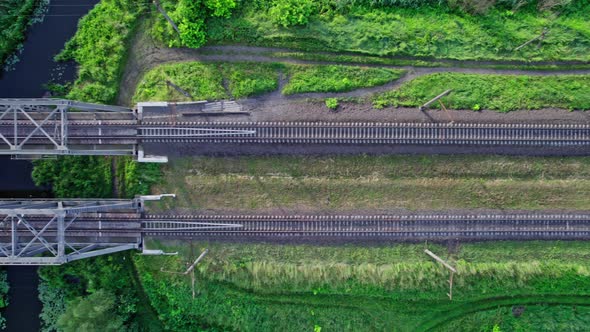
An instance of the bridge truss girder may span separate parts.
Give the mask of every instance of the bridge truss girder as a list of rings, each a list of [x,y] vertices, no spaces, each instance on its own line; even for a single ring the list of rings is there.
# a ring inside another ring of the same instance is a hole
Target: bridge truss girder
[[[70,155],[133,155],[137,153],[134,148],[89,147],[75,147],[68,144],[68,113],[72,110],[78,110],[91,113],[110,112],[130,113],[137,119],[137,115],[132,109],[116,106],[112,106],[57,99],[41,98],[37,99],[0,99],[0,121],[10,121],[11,128],[10,135],[0,133],[0,155],[27,156]],[[31,139],[42,140],[43,144],[32,144]],[[31,132],[23,127],[32,127]],[[52,130],[48,132],[48,126],[51,126]]]
[[[120,240],[98,242],[93,236],[76,238],[68,236],[68,229],[82,213],[95,212],[105,212],[117,210],[128,210],[139,214],[143,209],[144,200],[158,200],[167,195],[155,195],[153,196],[141,196],[131,200],[0,200],[0,217],[2,229],[0,229],[0,265],[58,265],[72,261],[132,249],[138,249],[141,245],[141,235]],[[45,256],[36,256],[41,254]]]

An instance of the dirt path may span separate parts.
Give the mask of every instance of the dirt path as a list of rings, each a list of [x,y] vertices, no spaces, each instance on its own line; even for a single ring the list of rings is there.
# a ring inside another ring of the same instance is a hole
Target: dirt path
[[[459,64],[479,65],[502,64],[517,64],[513,62],[463,62],[451,60],[436,61],[452,64],[456,67],[423,67],[380,65],[361,65],[402,69],[407,73],[398,80],[376,87],[362,88],[347,92],[333,93],[305,93],[286,96],[279,93],[286,82],[285,78],[281,78],[279,89],[261,96],[246,99],[239,101],[251,115],[246,119],[242,116],[222,118],[230,122],[234,120],[269,121],[292,120],[375,121],[469,121],[474,118],[478,121],[523,121],[554,122],[575,123],[588,122],[589,118],[582,112],[571,112],[553,109],[535,110],[534,114],[528,111],[511,112],[506,115],[495,111],[467,112],[461,110],[444,113],[435,110],[420,112],[413,109],[388,108],[381,110],[375,110],[370,103],[344,103],[337,113],[329,111],[322,103],[310,102],[309,99],[361,97],[398,88],[402,84],[423,75],[446,72],[463,73],[542,76],[575,74],[590,74],[590,69],[580,70],[535,70],[470,68],[460,67]],[[269,53],[293,51],[284,49],[242,46],[210,46],[197,49],[161,47],[145,33],[138,33],[134,38],[120,88],[118,105],[130,105],[135,89],[144,73],[161,64],[186,61],[255,62],[279,62],[297,64],[344,64],[332,61],[309,61],[286,57],[282,58],[272,57]],[[147,30],[140,26],[139,31]]]

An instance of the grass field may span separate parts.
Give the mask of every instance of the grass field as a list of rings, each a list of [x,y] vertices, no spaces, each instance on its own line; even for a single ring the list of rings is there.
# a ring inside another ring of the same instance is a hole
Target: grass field
[[[202,157],[173,160],[163,168],[164,174],[162,182],[152,189],[158,192],[175,192],[179,197],[163,202],[160,208],[174,208],[248,210],[281,209],[316,210],[411,209],[451,209],[474,208],[515,209],[590,209],[590,175],[589,158],[536,158],[469,156],[341,156],[320,158],[312,157],[262,157],[216,158]]]
[[[33,12],[38,2],[35,0],[3,0],[0,4],[0,71],[4,66],[4,64],[8,57],[24,39],[25,35],[25,30],[29,21],[29,17]]]
[[[281,27],[274,22],[264,2],[252,2],[235,12],[230,19],[210,19],[207,29],[210,43],[242,43],[260,46],[283,47],[307,51],[354,52],[375,55],[389,55],[443,58],[464,60],[468,59],[540,61],[545,60],[590,60],[590,26],[587,22],[588,2],[576,1],[578,8],[565,11],[557,16],[550,12],[539,12],[530,8],[513,11],[494,7],[483,15],[471,15],[449,9],[446,5],[434,6],[422,6],[417,8],[345,6],[335,9],[325,5],[320,13],[309,17],[309,23],[303,26]],[[517,51],[515,48],[540,34],[544,27],[550,30],[540,48],[534,43]]]
[[[530,324],[532,318],[548,322],[571,315],[572,305],[583,307],[588,304],[590,270],[587,262],[589,245],[583,242],[549,242],[464,244],[448,252],[444,246],[429,244],[429,248],[458,266],[459,272],[455,277],[454,299],[451,303],[446,297],[448,275],[441,266],[432,261],[422,252],[424,245],[396,245],[372,247],[345,246],[341,247],[321,246],[253,244],[157,242],[152,241],[147,244],[153,248],[162,248],[168,251],[179,251],[180,255],[171,257],[151,257],[135,256],[135,262],[142,282],[150,299],[167,327],[174,330],[191,330],[196,326],[249,331],[303,331],[319,327],[328,331],[336,330],[419,331],[452,326],[458,331],[471,331],[473,327],[513,324],[505,311],[496,309],[521,305],[530,308],[517,323]],[[190,278],[158,272],[160,268],[179,271],[205,247],[211,251],[197,268],[197,289],[199,294],[194,300],[190,300]],[[583,309],[578,314],[580,321],[588,320],[587,310]],[[539,303],[551,304],[553,309],[545,313]],[[578,321],[566,326],[582,326]],[[489,314],[491,310],[498,310],[494,315]]]
[[[158,66],[146,73],[138,85],[133,101],[163,100],[172,101],[187,101],[192,99],[165,82],[171,82],[190,94],[193,100],[212,100],[232,98],[244,98],[270,92],[278,89],[279,75],[283,74],[290,77],[282,92],[285,95],[309,92],[334,92],[349,91],[354,89],[381,85],[397,79],[402,75],[404,71],[391,69],[333,65],[299,65],[275,63],[215,63],[181,62]]]
[[[334,65],[289,65],[289,71],[290,79],[282,91],[283,94],[287,95],[310,92],[342,92],[367,87],[378,86],[399,79],[404,73],[404,71],[384,68],[374,68]]]
[[[590,87],[590,75],[532,76],[489,75],[450,73],[439,73],[422,76],[405,83],[398,89],[375,96],[373,102],[375,107],[394,106],[402,106],[415,107],[420,105],[448,89],[453,89],[452,93],[443,99],[446,106],[452,109],[470,109],[475,110],[486,109],[497,110],[503,112],[520,109],[558,108],[575,110],[585,110],[590,109],[590,95],[586,92]]]

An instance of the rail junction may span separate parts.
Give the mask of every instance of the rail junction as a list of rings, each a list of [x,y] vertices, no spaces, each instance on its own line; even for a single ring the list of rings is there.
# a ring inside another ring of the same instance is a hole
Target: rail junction
[[[144,213],[145,201],[158,200],[167,195],[140,196],[131,200],[0,200],[0,265],[57,265],[76,260],[133,249],[141,250],[147,254],[163,254],[157,251],[147,249],[144,245],[146,238],[185,238],[211,240],[252,241],[294,241],[380,242],[435,241],[535,240],[571,240],[590,239],[590,214],[552,214],[530,213],[484,214],[442,214],[368,215],[164,215]]]
[[[85,103],[58,99],[0,99],[0,154],[11,155],[18,157],[35,157],[53,155],[134,155],[139,161],[156,162],[167,162],[167,157],[148,155],[144,150],[144,143],[157,144],[178,143],[182,144],[199,143],[216,144],[221,143],[255,145],[284,144],[319,144],[401,146],[405,145],[418,146],[493,147],[565,148],[582,149],[586,154],[590,145],[590,125],[582,124],[575,125],[456,123],[347,123],[321,122],[219,122],[189,121],[181,114],[173,118],[167,116],[167,109],[176,104],[160,103],[139,103],[136,109]],[[146,110],[159,111],[166,115],[146,117]],[[196,108],[207,109],[206,104],[196,104]],[[166,121],[153,121],[161,118],[171,118]]]

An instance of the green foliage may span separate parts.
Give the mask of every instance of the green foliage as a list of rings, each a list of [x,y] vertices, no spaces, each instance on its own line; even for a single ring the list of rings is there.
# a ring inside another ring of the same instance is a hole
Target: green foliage
[[[452,73],[440,73],[422,76],[403,84],[399,89],[381,94],[374,98],[374,106],[378,108],[385,106],[417,107],[447,89],[454,89],[451,93],[443,99],[446,107],[456,109],[471,109],[475,110],[484,109],[497,110],[503,112],[521,109],[527,109],[556,108],[586,110],[590,109],[590,96],[587,92],[590,87],[590,75],[530,76],[487,75]]]
[[[338,103],[338,99],[336,98],[329,98],[325,99],[325,104],[328,108],[333,110],[337,109],[339,105]]]
[[[228,18],[231,16],[231,12],[236,6],[236,0],[204,0],[205,6],[211,11],[211,15],[217,17],[221,17]]]
[[[588,303],[590,270],[588,263],[588,244],[583,242],[529,242],[525,244],[514,242],[464,244],[448,253],[445,246],[429,244],[429,248],[458,267],[460,271],[455,277],[453,302],[446,298],[448,272],[423,253],[424,245],[350,246],[328,246],[249,244],[196,242],[190,246],[179,242],[152,242],[149,246],[180,252],[178,257],[133,257],[149,299],[169,329],[181,331],[195,330],[204,325],[224,330],[263,331],[293,331],[312,330],[317,326],[327,330],[365,330],[410,331],[435,330],[448,320],[469,316],[473,311],[483,311],[520,304],[533,305],[540,302],[581,304]],[[190,278],[160,273],[160,268],[180,271],[195,253],[195,248],[209,248],[209,255],[197,267],[197,298],[190,300]],[[472,331],[494,320],[475,320],[469,325],[454,324],[455,330]],[[553,312],[535,314],[528,321],[540,318],[551,320]],[[562,325],[554,325],[566,330],[568,326],[584,326],[561,319]],[[555,311],[564,317],[572,317],[571,307]]]
[[[329,13],[311,16],[307,25],[287,28],[277,27],[267,7],[256,7],[255,3],[248,5],[230,20],[211,20],[208,24],[209,38],[211,43],[243,43],[262,46],[279,47],[309,51],[350,52],[383,56],[404,56],[442,58],[464,60],[504,60],[541,61],[590,60],[590,27],[587,23],[590,4],[587,0],[577,1],[576,10],[564,12],[556,18],[549,13],[539,13],[533,10],[525,10],[514,12],[500,8],[493,8],[484,15],[474,16],[451,10],[447,5],[406,8],[398,6],[388,6],[370,7],[362,4],[335,6],[338,10]],[[534,43],[515,52],[516,47],[539,35],[545,26],[551,30],[538,48]]]
[[[80,20],[76,34],[66,45],[64,49],[55,59],[62,60],[74,59],[79,65],[78,77],[74,83],[72,90],[66,95],[70,99],[89,102],[112,103],[117,95],[119,82],[126,55],[126,43],[136,23],[137,19],[145,7],[139,6],[135,0],[103,0],[88,13]]]
[[[2,68],[7,58],[17,47],[24,39],[25,35],[25,31],[31,15],[38,4],[38,0],[3,0],[0,4],[0,69]]]
[[[310,92],[340,92],[353,90],[358,88],[382,85],[386,83],[398,79],[405,71],[399,70],[382,68],[362,67],[335,65],[289,65],[290,78],[288,84],[283,88],[282,93],[287,95]]]
[[[275,0],[272,7],[269,10],[270,19],[277,24],[286,27],[301,25],[305,25],[308,23],[309,17],[313,12],[316,7],[313,0]]]
[[[79,197],[82,198],[105,198],[112,197],[111,159],[107,157],[97,156],[65,156],[60,157],[55,160],[38,160],[34,162],[34,167],[32,175],[34,182],[38,185],[51,185],[54,193],[56,197],[65,198]]]
[[[231,12],[237,5],[235,0],[163,0],[162,5],[164,9],[168,13],[170,17],[177,25],[180,32],[180,39],[177,38],[177,33],[161,14],[157,13],[157,18],[151,33],[158,39],[167,43],[169,47],[177,46],[185,46],[193,48],[198,48],[205,44],[207,35],[207,27],[206,23],[209,17],[215,17],[227,19],[231,16]]]
[[[278,89],[278,72],[285,69],[284,65],[276,63],[272,64],[258,63],[223,63],[221,67],[224,79],[227,79],[229,91],[233,98],[241,98],[259,95],[265,93]]]
[[[59,325],[60,329],[77,327],[72,322],[80,326],[84,324],[105,324],[96,329],[88,327],[87,331],[100,331],[111,326],[106,322],[98,322],[94,318],[103,317],[101,320],[116,322],[119,327],[121,322],[124,327],[119,330],[142,331],[161,331],[162,327],[157,317],[153,316],[151,309],[134,277],[134,270],[128,254],[120,253],[72,262],[65,265],[41,267],[39,271],[41,282],[40,286],[49,290],[40,297],[44,306],[42,317],[45,313],[49,318],[60,314]],[[63,313],[63,304],[65,300],[67,312]],[[108,312],[108,319],[104,317]]]
[[[252,63],[212,63],[184,62],[163,65],[155,68],[146,73],[138,85],[133,101],[140,101],[156,100],[165,101],[184,101],[190,99],[164,83],[169,80],[191,94],[194,100],[210,100],[227,99],[230,95],[234,98],[241,98],[261,94],[278,89],[278,71],[283,69],[284,65],[276,64]],[[228,92],[224,89],[224,80],[227,84]]]
[[[590,307],[581,303],[570,305],[550,305],[544,304],[534,305],[524,305],[524,312],[517,317],[513,313],[513,309],[519,306],[503,306],[468,314],[441,326],[437,331],[471,331],[480,332],[525,331],[538,331],[542,332],[559,331],[586,331],[590,323]]]
[[[48,332],[57,331],[57,322],[59,318],[66,310],[66,297],[63,289],[52,286],[45,282],[41,282],[38,287],[39,293],[39,298],[43,306],[40,316],[41,322],[41,332]]]
[[[0,309],[4,308],[9,304],[9,300],[7,295],[10,287],[7,280],[7,274],[5,270],[1,268],[0,273]],[[6,326],[6,318],[0,315],[0,329],[4,329]]]
[[[124,331],[122,318],[112,315],[116,301],[115,296],[103,290],[99,290],[89,295],[73,299],[68,305],[66,310],[59,318],[57,324],[58,329],[63,332],[94,331],[117,332]]]
[[[122,185],[119,189],[119,197],[132,198],[138,195],[146,195],[150,194],[151,186],[159,181],[162,175],[160,165],[155,163],[140,163],[129,157],[117,159],[118,165],[122,165],[122,170],[120,167],[117,171],[119,176],[122,177]]]

